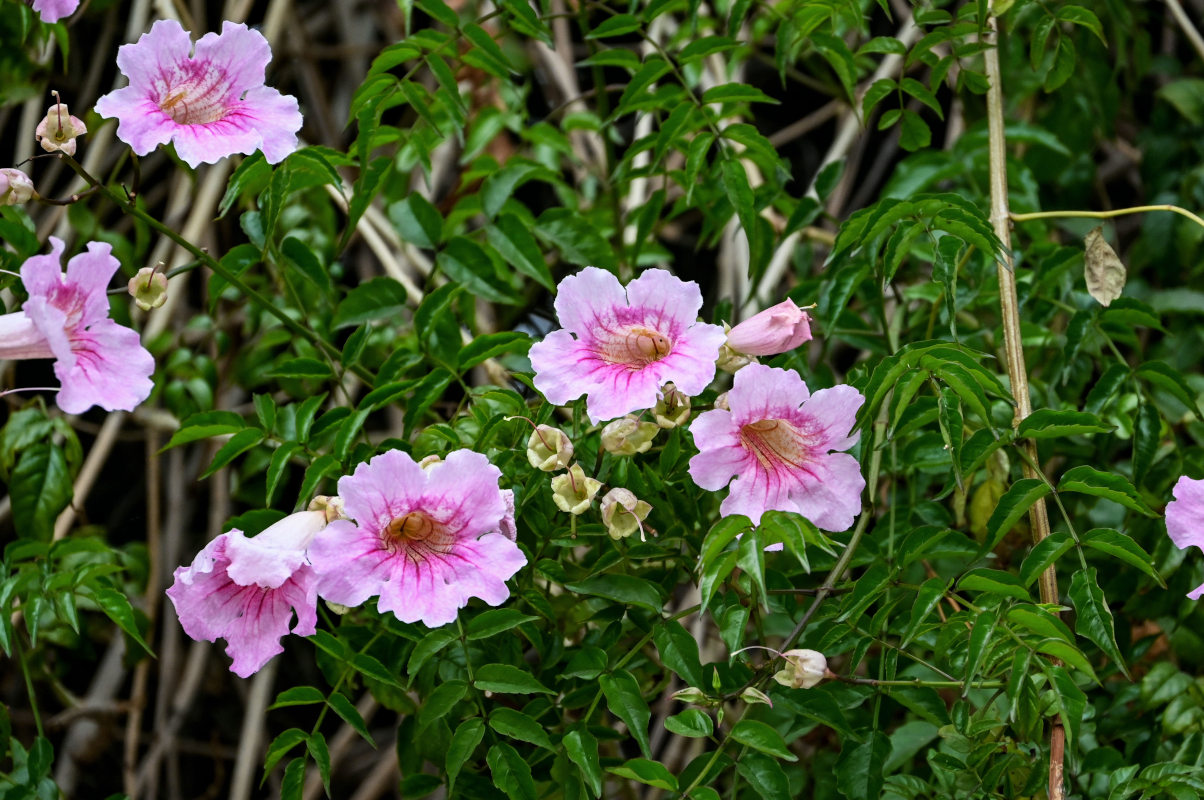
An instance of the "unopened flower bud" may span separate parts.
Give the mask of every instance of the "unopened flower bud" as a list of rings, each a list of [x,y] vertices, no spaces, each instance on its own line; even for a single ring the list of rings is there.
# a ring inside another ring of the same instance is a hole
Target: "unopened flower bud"
[[[34,187],[30,178],[23,172],[14,168],[0,169],[0,205],[15,205],[27,203],[34,194]]]
[[[551,482],[554,503],[562,510],[575,515],[580,515],[589,509],[593,499],[601,488],[602,483],[593,478],[587,477],[579,464],[575,464],[565,473],[554,477]]]
[[[648,451],[659,429],[658,424],[638,421],[634,416],[629,415],[608,423],[601,432],[601,443],[604,449],[613,454],[627,456]]]
[[[88,133],[85,124],[76,117],[70,115],[67,105],[57,101],[47,111],[46,115],[36,128],[35,133],[37,140],[45,151],[50,152],[60,151],[72,157],[76,151],[76,137]],[[52,93],[58,101],[58,92],[52,92]]]
[[[723,392],[717,396],[714,402],[714,408],[730,411],[730,407],[728,403],[728,392]]]
[[[166,302],[168,281],[164,274],[151,267],[143,267],[128,283],[128,291],[133,297],[137,306],[142,310],[147,311],[161,306]]]
[[[827,664],[826,657],[821,653],[808,649],[792,649],[781,654],[786,663],[785,668],[776,673],[773,677],[779,684],[793,688],[811,688],[819,684],[827,676]]]
[[[324,599],[324,601],[329,610],[340,616],[347,614],[351,609],[352,607],[332,602],[332,601]]]
[[[753,356],[737,352],[725,343],[720,349],[716,365],[718,369],[734,374],[739,370],[751,363],[756,363],[757,359]]]
[[[339,519],[347,519],[344,512],[344,502],[342,498],[338,496],[316,496],[310,502],[308,506],[308,511],[324,511],[327,524]]]
[[[567,434],[557,428],[546,425],[538,425],[528,439],[527,456],[532,466],[543,471],[551,472],[565,469],[571,463],[574,453],[573,445]]]
[[[690,398],[679,391],[672,382],[665,384],[653,412],[656,423],[661,429],[671,429],[684,424],[689,419],[691,412],[691,405]]]
[[[676,700],[683,703],[705,705],[710,704],[707,696],[702,690],[692,687],[688,687],[677,691],[672,694],[671,699]]]
[[[602,497],[601,504],[602,520],[612,538],[617,539],[629,537],[638,529],[641,533],[641,540],[644,539],[642,524],[651,510],[651,505],[639,499],[630,491],[624,488],[613,488]]]
[[[429,471],[430,468],[436,464],[440,463],[443,459],[437,454],[432,454],[423,458],[418,462],[418,466],[425,471]]]
[[[741,699],[748,704],[754,704],[761,703],[766,704],[772,707],[772,702],[768,695],[760,690],[753,687],[748,687],[740,695]]]
[[[810,315],[789,299],[764,310],[732,328],[728,335],[727,346],[737,353],[754,356],[767,356],[779,354],[795,348],[812,338],[810,327]]]

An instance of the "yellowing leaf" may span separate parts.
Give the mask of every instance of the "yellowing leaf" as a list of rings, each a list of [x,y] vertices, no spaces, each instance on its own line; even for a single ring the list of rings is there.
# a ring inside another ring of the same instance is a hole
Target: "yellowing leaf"
[[[1117,254],[1104,238],[1101,232],[1101,227],[1097,227],[1087,234],[1085,241],[1085,276],[1088,293],[1102,305],[1107,306],[1121,295],[1126,279],[1126,269]]]

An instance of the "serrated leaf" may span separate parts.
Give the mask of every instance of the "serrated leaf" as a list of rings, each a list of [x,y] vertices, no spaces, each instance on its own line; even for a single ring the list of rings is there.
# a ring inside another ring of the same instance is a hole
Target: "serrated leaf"
[[[1111,659],[1127,678],[1132,679],[1116,641],[1113,617],[1102,589],[1099,587],[1095,568],[1089,568],[1077,570],[1072,576],[1069,594],[1076,612],[1075,631],[1096,644]]]
[[[555,694],[527,671],[508,664],[487,664],[477,669],[473,686],[481,690],[499,693],[522,694],[533,694],[538,693]]]
[[[1129,481],[1122,476],[1097,470],[1092,467],[1084,465],[1068,470],[1062,477],[1058,485],[1058,492],[1072,492],[1105,498],[1118,503],[1132,510],[1150,517],[1156,516]]]
[[[612,673],[599,676],[599,683],[605,697],[607,706],[611,712],[625,723],[646,757],[651,758],[650,743],[648,729],[651,714],[647,704],[643,697],[636,679],[631,673],[620,669]]]

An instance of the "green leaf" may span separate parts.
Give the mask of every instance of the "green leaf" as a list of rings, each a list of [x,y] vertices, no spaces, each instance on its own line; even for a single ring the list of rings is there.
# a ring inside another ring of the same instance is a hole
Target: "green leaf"
[[[737,554],[734,550],[723,553],[720,557],[704,565],[699,580],[702,609],[704,610],[710,606],[710,602],[721,584],[731,573],[735,568],[737,560]]]
[[[781,102],[750,85],[741,83],[728,83],[712,87],[704,92],[701,101],[704,105],[713,103],[726,104],[753,102],[776,104]]]
[[[1083,412],[1045,409],[1040,409],[1033,412],[1020,423],[1017,430],[1018,436],[1036,439],[1044,439],[1095,433],[1107,432],[1113,430],[1113,426],[1106,424],[1095,415]]]
[[[1118,503],[1134,511],[1150,517],[1157,516],[1142,499],[1134,486],[1122,476],[1097,470],[1089,466],[1083,465],[1067,471],[1058,483],[1058,492],[1072,492],[1101,497]]]
[[[228,464],[239,455],[257,445],[265,438],[265,432],[258,428],[250,428],[235,434],[218,450],[208,467],[201,475],[200,480],[207,477]]]
[[[605,20],[586,34],[586,39],[597,39],[624,35],[640,29],[643,23],[636,16],[629,14],[618,14]]]
[[[445,769],[448,776],[448,793],[450,797],[456,779],[465,763],[470,759],[473,753],[484,737],[485,726],[481,718],[473,717],[462,722],[456,729],[446,750]]]
[[[1076,5],[1065,5],[1057,9],[1056,15],[1059,20],[1081,26],[1091,31],[1106,48],[1108,43],[1104,35],[1101,23],[1095,13],[1084,7]]]
[[[1117,666],[1128,679],[1132,680],[1116,640],[1113,617],[1105,596],[1098,584],[1095,567],[1077,570],[1072,576],[1069,595],[1076,611],[1075,632],[1096,644]]]
[[[459,638],[455,629],[449,625],[431,631],[418,642],[411,654],[407,666],[407,672],[412,676],[417,673],[426,661],[449,644]]]
[[[388,207],[387,214],[403,241],[428,249],[435,249],[442,240],[443,232],[443,220],[438,210],[420,194],[412,193],[400,201],[393,203]]]
[[[586,784],[597,799],[602,796],[603,779],[597,739],[587,730],[582,723],[565,734],[562,742],[569,758],[580,770]]]
[[[882,731],[874,730],[860,742],[843,741],[840,755],[836,763],[835,774],[842,793],[850,800],[878,800],[881,796],[883,781],[883,767],[889,759],[891,750],[890,740]]]
[[[648,88],[660,78],[671,70],[670,66],[664,59],[657,56],[652,56],[644,64],[633,76],[626,86],[612,115],[612,119],[628,113],[629,107],[633,105],[645,95]]]
[[[1039,637],[1060,639],[1069,645],[1073,645],[1074,637],[1069,628],[1059,618],[1042,607],[1025,603],[1014,605],[1007,613],[1008,621],[1023,628]]]
[[[1041,641],[1035,645],[1037,650],[1079,670],[1090,677],[1092,681],[1098,684],[1099,680],[1085,655],[1075,646],[1060,639],[1051,639]]]
[[[513,70],[501,49],[492,36],[476,23],[470,22],[462,26],[461,31],[475,47],[463,56],[465,62],[478,67],[503,80],[509,80]]]
[[[73,496],[72,480],[63,449],[50,444],[38,443],[23,451],[12,473],[8,487],[15,529],[18,537],[50,541],[56,520],[60,512],[66,508]]]
[[[109,588],[101,587],[93,590],[95,600],[105,614],[126,634],[144,650],[146,654],[154,657],[154,653],[143,638],[137,625],[132,607],[124,594]]]
[[[307,738],[307,750],[318,766],[321,780],[327,796],[330,797],[330,783],[331,763],[329,750],[324,735],[319,732],[314,732]]]
[[[915,599],[911,606],[909,623],[903,634],[901,646],[906,646],[919,632],[921,626],[935,607],[945,594],[948,587],[946,582],[942,578],[934,577],[925,581],[917,591]]]
[[[1026,586],[1031,586],[1044,571],[1060,557],[1074,546],[1074,542],[1067,533],[1059,531],[1048,535],[1032,548],[1025,558],[1020,571],[1021,582]]]
[[[1002,496],[987,522],[987,539],[985,550],[993,550],[1018,521],[1024,516],[1035,502],[1047,496],[1050,492],[1049,486],[1044,481],[1034,478],[1024,478],[1016,481]]]
[[[695,738],[707,737],[713,733],[713,724],[709,715],[697,708],[689,708],[678,714],[666,717],[664,724],[666,729],[678,735]]]
[[[307,742],[309,737],[308,733],[298,728],[290,728],[277,735],[269,746],[265,758],[264,775],[265,779],[275,766],[285,755],[302,742]]]
[[[1113,529],[1094,529],[1082,535],[1081,540],[1083,545],[1116,558],[1137,568],[1157,581],[1164,588],[1165,584],[1155,568],[1152,557],[1130,537]]]
[[[469,621],[466,626],[466,638],[471,641],[487,638],[506,631],[524,623],[536,620],[537,617],[524,614],[512,608],[488,609]]]
[[[456,236],[449,240],[446,246],[438,253],[436,260],[438,267],[451,279],[461,284],[473,294],[489,301],[501,303],[514,303],[516,299],[512,287],[497,274],[492,261],[482,247],[470,239],[460,236]]]
[[[653,629],[653,639],[661,658],[662,663],[678,675],[689,686],[700,687],[704,685],[703,669],[700,660],[698,643],[690,633],[676,620],[666,620]]]
[[[447,716],[453,707],[463,699],[468,689],[467,683],[461,680],[453,680],[440,683],[427,695],[417,716],[417,730],[419,735],[434,722]]]
[[[775,759],[757,752],[746,752],[737,763],[737,771],[750,785],[760,800],[793,800],[789,788],[789,782],[781,767]]]
[[[798,757],[788,749],[781,735],[771,727],[761,722],[749,719],[741,719],[732,729],[729,735],[735,741],[776,758],[792,762],[797,761]]]
[[[334,377],[330,366],[327,362],[314,358],[302,357],[284,360],[276,365],[268,374],[268,377],[306,379],[316,379],[325,380]]]
[[[269,710],[283,707],[324,703],[326,698],[325,694],[312,686],[298,686],[279,692],[274,703],[270,706]]]
[[[611,712],[625,723],[639,745],[645,757],[651,758],[648,728],[651,716],[648,706],[641,693],[638,682],[631,673],[621,669],[609,674],[604,674],[599,677],[599,683]]]
[[[912,111],[904,109],[901,117],[902,123],[900,129],[900,146],[905,150],[912,152],[928,147],[931,143],[931,131],[928,125],[919,115]]]
[[[281,785],[281,800],[301,800],[304,786],[305,768],[305,760],[303,756],[290,761],[285,770]]]
[[[676,778],[662,763],[641,758],[635,758],[629,760],[619,767],[609,767],[607,771],[624,778],[631,779],[667,791],[677,791],[679,785]]]
[[[463,372],[489,359],[505,353],[526,353],[532,343],[530,337],[524,333],[508,331],[479,336],[461,349],[458,359],[458,369]]]
[[[489,748],[486,759],[491,771],[494,785],[500,789],[512,800],[536,800],[535,786],[529,766],[514,748],[502,741]]]
[[[516,216],[509,214],[502,214],[485,229],[487,240],[500,256],[521,273],[533,279],[550,291],[554,290],[554,283],[551,272],[535,239],[528,227]]]
[[[360,713],[347,697],[339,692],[335,692],[327,698],[327,705],[367,742],[375,748],[375,743]]]
[[[221,220],[239,198],[246,194],[258,194],[266,187],[272,176],[272,167],[267,164],[262,152],[258,150],[251,155],[246,157],[230,176],[226,190],[219,204],[217,218]]]
[[[1204,411],[1198,403],[1198,396],[1188,389],[1188,383],[1184,375],[1179,371],[1161,361],[1145,361],[1136,369],[1135,374],[1144,381],[1165,391],[1180,401],[1186,408],[1196,411],[1198,416],[1204,417]]]
[[[969,693],[972,682],[977,677],[979,668],[987,654],[990,643],[999,620],[999,611],[997,607],[980,612],[975,619],[967,647],[964,677],[965,684],[962,693],[962,697],[966,697]]]
[[[489,719],[489,726],[502,735],[552,750],[553,746],[544,727],[529,716],[517,710],[500,706],[492,712]]]
[[[1019,578],[1004,571],[982,568],[969,571],[958,583],[959,589],[967,591],[980,591],[1027,601],[1031,601],[1031,595]]]
[[[765,565],[764,546],[761,541],[758,530],[742,537],[737,547],[737,564],[750,578],[756,593],[755,597],[766,609],[768,606],[768,598],[764,572]]]
[[[550,208],[541,214],[536,223],[535,234],[557,248],[562,258],[570,263],[582,266],[595,266],[609,270],[616,265],[617,259],[613,250],[597,229],[578,214],[565,208]]]
[[[491,219],[495,217],[517,188],[530,180],[536,179],[553,182],[557,177],[544,166],[534,161],[519,157],[511,159],[501,168],[486,176],[481,185],[480,198],[482,211]]]
[[[483,691],[514,694],[531,694],[538,693],[555,694],[527,671],[508,664],[488,664],[476,669],[476,678],[473,685]]]
[[[660,613],[664,606],[664,599],[658,586],[645,579],[629,575],[611,574],[599,574],[576,583],[566,585],[567,589],[576,593],[602,597],[623,604],[645,608],[655,613]]]

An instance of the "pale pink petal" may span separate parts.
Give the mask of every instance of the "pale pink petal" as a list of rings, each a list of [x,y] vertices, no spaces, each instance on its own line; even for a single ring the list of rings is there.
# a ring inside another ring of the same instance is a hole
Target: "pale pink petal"
[[[154,359],[142,346],[137,332],[106,319],[95,323],[85,331],[79,329],[70,337],[76,363],[67,368],[62,360],[55,363],[55,372],[63,386],[56,399],[59,407],[68,413],[80,414],[95,404],[109,411],[134,409],[149,396],[153,388],[153,382],[149,376],[154,372]]]
[[[1194,546],[1204,550],[1204,481],[1182,476],[1173,487],[1174,499],[1167,506],[1165,512],[1167,532],[1175,545],[1182,550]]]
[[[42,20],[47,23],[53,23],[75,12],[81,0],[33,0],[32,7],[34,11],[38,12]]]
[[[263,85],[265,67],[271,57],[270,47],[262,35],[240,23],[224,22],[222,34],[208,33],[198,41],[193,55],[190,37],[177,22],[161,20],[135,44],[121,47],[117,63],[131,84],[97,100],[96,109],[102,116],[119,118],[118,136],[140,155],[173,140],[179,157],[194,168],[202,163],[213,163],[232,154],[262,150],[269,163],[277,163],[296,149],[302,119],[295,99]]]
[[[760,419],[781,418],[809,398],[810,394],[800,375],[793,370],[776,369],[760,364],[750,364],[735,374],[733,388],[728,394],[728,403],[734,418],[741,425]]]
[[[634,309],[638,309],[647,324],[668,328],[674,335],[696,323],[702,304],[702,295],[698,284],[692,281],[684,282],[665,270],[649,269],[627,285],[628,304]]]
[[[65,246],[61,239],[51,236],[49,240],[51,247],[51,253],[44,255],[36,255],[27,259],[19,269],[23,286],[30,296],[48,296],[59,286],[62,278],[62,256]]]
[[[856,424],[856,413],[864,402],[864,397],[850,385],[839,385],[834,387],[818,390],[805,402],[805,415],[807,423],[803,430],[814,446],[824,447],[828,450],[839,451],[847,450],[856,444],[860,436],[859,432],[849,434],[850,429]]]
[[[47,338],[25,312],[14,312],[0,316],[0,360],[56,358]]]
[[[720,327],[698,322],[696,318],[702,295],[696,284],[680,280],[664,270],[648,270],[623,290],[611,273],[591,267],[561,281],[555,306],[563,329],[550,334],[530,349],[535,385],[552,404],[563,405],[586,394],[588,417],[596,423],[655,406],[662,385],[671,381],[684,394],[700,394],[711,382],[724,335]]]
[[[307,562],[305,551],[317,533],[327,526],[325,511],[300,511],[287,516],[251,539],[236,530],[230,531],[227,543],[227,552],[230,562],[228,573],[231,579],[239,585],[256,585],[269,588],[279,587]]]
[[[287,633],[295,611],[298,618],[293,631],[301,635],[313,634],[316,624],[316,575],[308,565],[302,565],[275,589],[255,584],[241,586],[233,581],[227,572],[230,564],[229,542],[237,530],[216,538],[199,553],[191,566],[178,568],[167,594],[172,601],[185,632],[194,639],[212,641],[223,638],[227,641],[226,653],[233,659],[231,670],[242,677],[250,676],[282,650],[279,640]]]
[[[517,542],[516,515],[516,507],[514,494],[513,490],[506,489],[501,492],[504,501],[506,505],[506,511],[501,521],[499,531],[512,542]]]
[[[866,484],[858,462],[850,455],[842,453],[831,453],[822,460],[822,473],[817,480],[801,482],[791,490],[790,495],[797,511],[823,530],[840,532],[850,528],[861,511],[861,496]]]
[[[257,31],[251,30],[244,24],[224,20],[221,34],[209,32],[197,40],[192,59],[202,65],[211,65],[227,75],[226,88],[231,95],[240,96],[247,91],[264,84],[266,67],[272,58],[271,48],[266,38]]]
[[[558,319],[565,330],[589,339],[598,331],[612,328],[617,324],[616,309],[627,307],[627,296],[617,278],[606,270],[594,267],[586,267],[578,273],[565,278],[558,284],[555,305]]]
[[[420,622],[433,628],[451,621],[471,597],[480,597],[490,604],[500,603],[510,594],[504,583],[527,561],[514,542],[501,533],[509,518],[512,526],[512,491],[499,489],[500,471],[481,454],[461,449],[423,470],[408,454],[395,450],[377,456],[338,481],[345,511],[356,523],[336,521],[312,543],[307,554],[319,576],[319,595],[332,602],[355,606],[376,595],[378,609],[406,622]]]
[[[799,512],[819,527],[831,531],[848,530],[861,508],[861,493],[866,485],[855,457],[834,451],[852,446],[858,437],[848,434],[863,397],[850,387],[838,387],[811,394],[796,372],[752,364],[736,373],[733,388],[726,394],[730,410],[716,409],[700,415],[690,428],[699,453],[690,460],[689,473],[697,485],[707,490],[720,490],[730,479],[729,493],[719,507],[723,516],[745,514],[757,525],[766,510]]]
[[[121,265],[111,254],[111,245],[103,242],[88,242],[86,252],[78,254],[69,260],[65,276],[64,283],[73,286],[75,291],[83,295],[83,311],[80,321],[82,325],[89,325],[98,320],[106,319],[109,314],[109,304],[107,292],[110,281]]]

